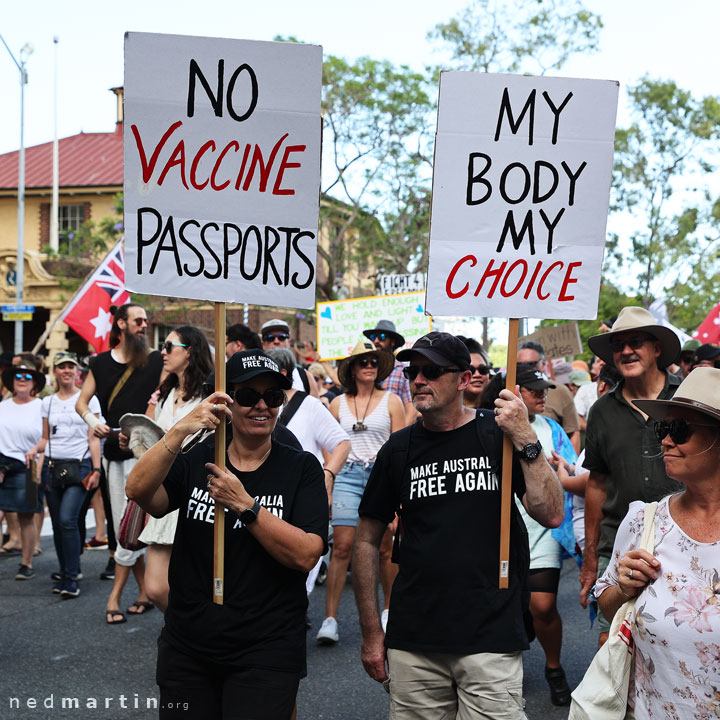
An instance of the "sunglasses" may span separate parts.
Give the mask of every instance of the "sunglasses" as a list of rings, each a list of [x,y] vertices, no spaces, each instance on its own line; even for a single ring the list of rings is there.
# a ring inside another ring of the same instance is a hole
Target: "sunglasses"
[[[476,366],[470,365],[470,369],[473,374],[478,373],[482,375],[488,375],[490,371],[489,367],[485,365],[480,365]]]
[[[172,351],[173,347],[182,347],[187,348],[188,346],[186,344],[168,341],[160,344],[159,349],[162,353],[163,349],[169,355]]]
[[[609,346],[613,353],[621,353],[627,344],[632,350],[636,350],[642,347],[646,343],[651,341],[647,338],[638,337],[634,337],[627,340],[618,340],[610,342]]]
[[[140,327],[143,325],[147,325],[149,324],[147,318],[136,318],[133,320],[134,324],[138,327]]]
[[[283,390],[278,388],[266,390],[262,393],[252,388],[244,387],[229,393],[240,406],[247,407],[254,407],[262,399],[269,408],[277,408],[283,404],[286,396]]]
[[[386,340],[389,336],[384,332],[380,333],[370,333],[368,337],[373,342],[377,339],[381,340],[382,341]]]
[[[32,381],[33,379],[33,375],[28,373],[15,373],[15,380],[19,380]]]
[[[368,365],[373,368],[378,367],[378,357],[363,357],[355,361],[357,365],[363,368],[367,367]]]
[[[289,334],[285,333],[270,333],[263,336],[263,340],[266,342],[272,342],[277,339],[283,341],[289,339]]]
[[[657,438],[658,442],[662,442],[665,437],[669,434],[671,440],[676,446],[687,442],[692,434],[691,426],[710,427],[718,429],[718,425],[689,422],[682,418],[676,418],[668,422],[666,421],[656,421],[654,424],[654,431]]]
[[[445,373],[458,373],[463,372],[463,370],[456,368],[441,367],[433,364],[429,364],[424,366],[409,365],[403,369],[403,375],[411,381],[414,381],[421,372],[426,380],[435,380]]]

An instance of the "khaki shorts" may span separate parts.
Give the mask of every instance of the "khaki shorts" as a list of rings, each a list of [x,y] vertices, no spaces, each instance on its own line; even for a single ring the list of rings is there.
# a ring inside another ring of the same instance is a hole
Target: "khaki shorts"
[[[521,653],[482,653],[467,655],[440,653],[418,653],[388,649],[389,687],[391,698],[390,720],[527,720],[522,695],[523,669]]]

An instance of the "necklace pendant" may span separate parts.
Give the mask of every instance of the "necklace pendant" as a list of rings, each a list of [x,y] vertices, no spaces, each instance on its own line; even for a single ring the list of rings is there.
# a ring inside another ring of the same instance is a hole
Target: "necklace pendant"
[[[357,421],[352,427],[352,431],[357,432],[365,431],[368,429],[366,425],[361,421]]]

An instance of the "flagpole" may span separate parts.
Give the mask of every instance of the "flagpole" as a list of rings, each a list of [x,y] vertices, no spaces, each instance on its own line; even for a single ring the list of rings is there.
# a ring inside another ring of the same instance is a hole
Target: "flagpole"
[[[65,316],[69,313],[78,298],[87,287],[93,276],[123,241],[120,239],[108,252],[100,263],[86,276],[84,281],[75,292],[70,299],[47,327],[36,343],[31,351],[34,354],[38,352],[49,336],[56,324]]]

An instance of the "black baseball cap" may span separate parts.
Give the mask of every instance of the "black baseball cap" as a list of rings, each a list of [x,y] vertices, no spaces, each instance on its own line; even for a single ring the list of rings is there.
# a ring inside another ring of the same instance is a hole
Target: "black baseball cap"
[[[516,380],[517,385],[533,390],[540,390],[548,388],[556,388],[555,384],[547,380],[543,374],[536,369],[522,368],[518,365]]]
[[[281,373],[278,364],[268,355],[262,351],[253,349],[237,352],[229,359],[226,365],[226,379],[228,387],[234,384],[246,382],[257,376],[268,374],[274,376],[283,390],[291,389],[293,379]]]
[[[705,361],[711,361],[715,362],[720,355],[720,347],[710,344],[703,344],[696,349],[690,362],[691,368],[692,369],[699,365],[700,362]]]
[[[469,351],[463,342],[457,337],[449,333],[433,331],[418,339],[411,348],[405,349],[398,353],[397,359],[401,361],[410,361],[415,353],[419,354],[441,367],[450,367],[455,366],[463,370],[469,370],[471,360]]]

